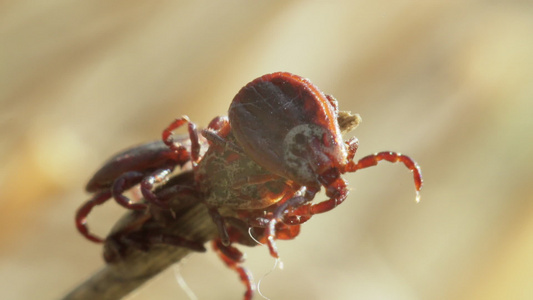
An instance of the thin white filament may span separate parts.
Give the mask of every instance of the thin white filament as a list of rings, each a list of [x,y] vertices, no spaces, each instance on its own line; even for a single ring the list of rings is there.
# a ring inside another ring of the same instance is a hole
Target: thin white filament
[[[283,264],[279,257],[277,258],[274,263],[274,264],[270,270],[266,273],[258,280],[257,289],[259,295],[263,298],[267,300],[271,300],[271,299],[265,296],[261,291],[261,286],[262,280],[273,272],[278,266],[279,264],[279,269],[283,269]]]
[[[258,244],[262,246],[264,246],[264,244],[259,241],[253,236],[252,231],[252,227],[250,227],[249,226],[248,231],[250,238]]]
[[[271,299],[265,296],[261,291],[261,284],[262,280],[273,272],[276,268],[283,269],[283,263],[280,258],[277,258],[274,263],[274,264],[271,269],[262,276],[259,280],[257,286],[257,290],[259,295],[263,298],[267,300],[271,300]],[[256,242],[258,244],[263,246],[266,245],[262,243],[253,236],[251,227],[249,227],[248,231],[250,238]]]
[[[181,273],[179,264],[174,265],[174,274],[177,282],[182,289],[190,300],[198,300],[197,296],[195,294],[185,281]],[[180,263],[184,263],[183,261]]]

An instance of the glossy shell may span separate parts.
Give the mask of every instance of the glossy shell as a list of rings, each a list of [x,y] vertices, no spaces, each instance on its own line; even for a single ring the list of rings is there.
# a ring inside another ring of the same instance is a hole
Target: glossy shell
[[[124,173],[132,171],[139,171],[145,173],[151,172],[164,167],[175,165],[177,160],[188,160],[187,154],[181,154],[186,157],[180,157],[171,150],[161,141],[156,141],[134,147],[117,154],[109,159],[94,175],[87,184],[86,189],[89,192],[94,192],[111,186],[114,180]],[[183,138],[178,141],[188,146],[191,142]]]
[[[318,185],[318,176],[332,167],[339,167],[346,164],[346,150],[342,139],[337,120],[337,112],[330,99],[308,80],[298,76],[288,73],[279,72],[263,76],[254,80],[242,88],[235,97],[229,109],[229,118],[234,136],[246,154],[259,164],[271,172],[292,180],[303,185]]]

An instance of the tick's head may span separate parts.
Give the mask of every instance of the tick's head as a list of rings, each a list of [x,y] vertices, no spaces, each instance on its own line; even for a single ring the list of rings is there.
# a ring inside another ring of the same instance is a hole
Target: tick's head
[[[307,185],[315,185],[321,181],[320,178],[327,173],[330,178],[334,173],[340,175],[339,171],[346,163],[347,154],[344,143],[338,132],[332,132],[329,128],[325,128],[315,124],[303,124],[295,127],[287,134],[283,142],[283,161],[288,172],[292,175],[291,178],[300,184]]]

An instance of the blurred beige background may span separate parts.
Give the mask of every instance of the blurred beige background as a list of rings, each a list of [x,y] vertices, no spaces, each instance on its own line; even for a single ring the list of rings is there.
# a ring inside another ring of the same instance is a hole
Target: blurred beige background
[[[82,190],[87,180],[106,158],[128,146],[159,138],[161,130],[175,117],[186,114],[198,124],[205,125],[213,116],[225,114],[233,95],[248,81],[273,71],[288,71],[310,78],[316,85],[339,100],[341,109],[360,113],[364,121],[354,133],[361,142],[357,157],[383,150],[393,150],[408,154],[421,164],[425,181],[421,203],[416,204],[411,175],[402,166],[387,164],[346,176],[353,189],[348,200],[335,210],[310,220],[295,241],[279,242],[284,269],[273,271],[261,281],[262,292],[271,299],[533,299],[533,3],[526,1],[199,1],[4,1],[0,5],[0,299],[57,299],[102,266],[101,247],[84,240],[74,229],[73,218],[76,208],[89,196]],[[237,277],[212,254],[195,254],[177,267],[199,299],[240,299],[244,290]],[[187,299],[171,269],[127,299]],[[96,210],[89,222],[96,232],[104,234],[124,211],[112,202]],[[274,264],[265,247],[242,248],[248,255],[247,265],[259,280]]]

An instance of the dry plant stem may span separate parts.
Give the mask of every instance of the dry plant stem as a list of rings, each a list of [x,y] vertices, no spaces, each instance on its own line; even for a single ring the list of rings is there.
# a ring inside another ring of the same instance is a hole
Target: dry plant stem
[[[63,298],[65,300],[87,300],[98,299],[103,300],[120,299],[130,293],[159,273],[186,256],[191,250],[183,247],[165,246],[156,246],[151,248],[148,252],[134,251],[122,260],[116,263],[106,265],[106,266],[76,288]],[[204,205],[199,204],[192,207],[182,214],[181,213],[168,231],[170,233],[189,238],[193,240],[206,242],[212,240],[217,234],[217,230],[212,221]],[[128,219],[128,214],[124,218]]]

